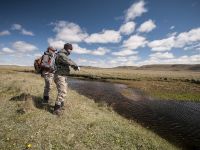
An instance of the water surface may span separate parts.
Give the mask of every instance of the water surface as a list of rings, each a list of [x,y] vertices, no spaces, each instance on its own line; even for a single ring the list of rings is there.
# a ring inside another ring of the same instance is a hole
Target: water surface
[[[79,93],[88,97],[92,99],[96,102],[105,102],[115,110],[119,114],[129,119],[136,121],[141,124],[145,127],[148,128],[156,133],[170,142],[179,146],[185,149],[200,149],[200,103],[190,102],[182,102],[170,100],[169,101],[163,100],[154,100],[144,95],[141,91],[134,89],[129,88],[125,85],[121,84],[117,84],[105,82],[93,81],[82,80],[74,79],[68,79],[69,85],[70,88],[77,91]]]

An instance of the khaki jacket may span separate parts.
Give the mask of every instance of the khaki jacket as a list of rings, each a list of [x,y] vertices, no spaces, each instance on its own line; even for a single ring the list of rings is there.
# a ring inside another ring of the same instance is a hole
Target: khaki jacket
[[[56,72],[54,73],[61,75],[65,75],[63,76],[69,75],[70,71],[70,65],[73,69],[77,69],[78,67],[76,63],[74,62],[69,58],[68,59],[69,54],[65,49],[61,49],[57,54],[55,62],[56,66]]]

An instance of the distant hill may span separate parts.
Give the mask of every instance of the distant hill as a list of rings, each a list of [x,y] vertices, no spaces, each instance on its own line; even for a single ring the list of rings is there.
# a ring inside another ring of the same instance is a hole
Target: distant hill
[[[119,66],[114,68],[118,69],[138,69],[140,67],[134,66]]]
[[[91,66],[79,66],[80,68],[91,69],[101,69],[103,68]]]
[[[155,64],[156,65],[145,65],[140,67],[134,66],[120,66],[113,68],[116,69],[126,69],[141,70],[159,70],[174,71],[200,71],[200,64],[191,64],[193,65],[187,64],[164,64],[160,65],[159,63],[159,65]]]
[[[170,65],[166,64],[166,65],[164,64],[162,65],[145,65],[138,68],[138,69],[143,70],[162,70],[177,71],[184,71],[182,70],[189,71],[200,71],[200,64],[191,64],[193,65],[187,64],[171,64],[173,65],[169,64]]]

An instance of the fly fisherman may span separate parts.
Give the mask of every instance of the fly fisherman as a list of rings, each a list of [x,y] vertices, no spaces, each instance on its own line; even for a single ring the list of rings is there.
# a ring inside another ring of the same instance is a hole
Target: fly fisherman
[[[42,57],[41,67],[42,69],[42,77],[44,78],[45,82],[43,98],[43,104],[47,104],[49,100],[49,96],[50,90],[52,86],[52,82],[54,77],[54,71],[55,73],[54,64],[53,66],[55,59],[55,54],[56,50],[55,48],[50,46],[51,47],[48,47],[46,51]]]
[[[55,61],[56,67],[55,76],[54,74],[54,79],[57,89],[58,93],[54,108],[54,114],[59,115],[61,114],[61,110],[64,109],[64,100],[66,96],[67,92],[67,75],[69,75],[70,71],[70,65],[75,71],[77,70],[79,71],[80,69],[75,62],[74,62],[70,59],[68,57],[73,49],[72,45],[68,43],[67,42],[64,46],[64,48],[60,50],[57,54]]]

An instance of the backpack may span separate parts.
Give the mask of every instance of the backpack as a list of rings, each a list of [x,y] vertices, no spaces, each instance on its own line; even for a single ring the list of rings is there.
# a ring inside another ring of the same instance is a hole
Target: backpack
[[[34,60],[34,68],[36,72],[36,73],[41,74],[42,73],[42,69],[41,65],[43,57],[43,56],[40,57]]]
[[[50,71],[52,72],[56,70],[55,60],[57,55],[55,54],[54,56],[50,58],[49,56],[48,62],[43,62],[43,59],[44,55],[36,59],[35,58],[34,65],[34,66],[36,73],[41,74],[42,74],[43,69],[44,70],[46,71]]]

